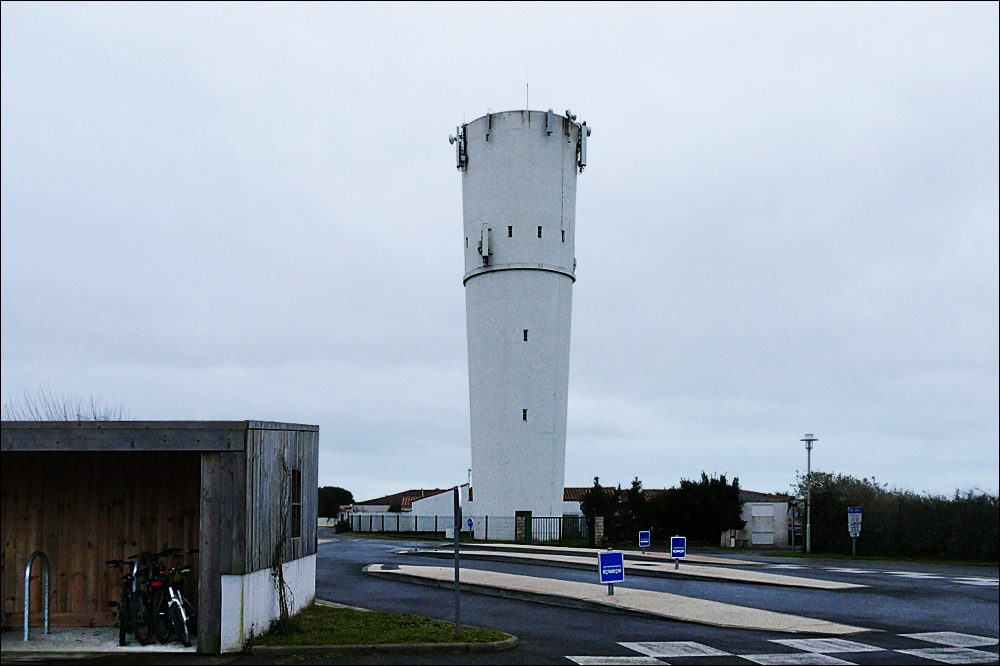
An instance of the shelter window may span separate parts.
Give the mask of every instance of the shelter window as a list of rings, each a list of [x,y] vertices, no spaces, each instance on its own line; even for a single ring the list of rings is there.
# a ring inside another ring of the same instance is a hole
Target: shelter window
[[[537,229],[537,236],[538,238],[542,238],[542,226],[538,226]]]
[[[512,226],[508,226],[508,237],[511,238],[512,236],[513,227]]]
[[[523,329],[523,339],[526,343],[528,340],[528,329]]]
[[[526,422],[527,420],[527,416],[528,410],[526,409],[522,409],[522,420]]]
[[[561,230],[561,238],[562,242],[565,242],[565,239],[566,235],[565,230]]]
[[[302,474],[300,469],[291,469],[291,484],[290,493],[291,497],[290,516],[290,536],[293,538],[298,538],[302,536]]]

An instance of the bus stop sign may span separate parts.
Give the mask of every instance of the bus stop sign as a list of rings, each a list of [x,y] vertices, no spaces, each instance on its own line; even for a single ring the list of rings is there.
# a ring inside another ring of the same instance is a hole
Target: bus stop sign
[[[673,536],[671,539],[671,558],[678,559],[686,557],[686,537],[682,536]]]
[[[650,543],[650,531],[639,531],[639,547],[644,548],[649,547]]]
[[[611,551],[599,552],[599,564],[600,580],[601,584],[620,583],[625,580],[623,557],[623,553]]]

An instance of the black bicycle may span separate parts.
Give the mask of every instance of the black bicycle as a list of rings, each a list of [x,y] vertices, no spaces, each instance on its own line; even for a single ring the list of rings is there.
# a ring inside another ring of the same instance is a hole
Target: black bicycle
[[[121,594],[118,602],[112,601],[108,605],[118,607],[119,644],[124,647],[128,642],[127,634],[132,633],[141,645],[150,644],[152,637],[152,632],[148,583],[148,568],[151,558],[148,552],[144,551],[130,556],[128,561],[119,559],[106,560],[106,564],[117,569],[124,569]]]
[[[153,591],[152,600],[152,617],[153,629],[158,641],[162,643],[168,642],[172,630],[186,647],[190,647],[192,643],[191,636],[197,633],[197,611],[183,594],[186,582],[185,575],[190,572],[190,567],[181,564],[166,570],[160,563],[160,559],[170,557],[178,559],[198,552],[198,548],[185,551],[176,548],[169,548],[153,555],[151,568],[150,585]]]

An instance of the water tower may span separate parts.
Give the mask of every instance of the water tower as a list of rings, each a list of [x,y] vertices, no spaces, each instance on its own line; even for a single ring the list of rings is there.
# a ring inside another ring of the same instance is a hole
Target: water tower
[[[489,114],[459,127],[451,140],[456,150],[456,166],[462,172],[466,303],[470,385],[473,509],[476,516],[513,516],[518,511],[531,511],[534,516],[562,516],[563,500],[572,289],[575,278],[575,212],[577,175],[586,167],[588,127],[571,114],[523,110]]]

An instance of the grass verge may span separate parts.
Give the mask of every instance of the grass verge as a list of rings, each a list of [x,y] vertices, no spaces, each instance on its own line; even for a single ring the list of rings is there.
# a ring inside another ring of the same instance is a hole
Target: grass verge
[[[305,609],[294,618],[294,628],[286,633],[270,633],[255,637],[251,646],[359,645],[421,643],[486,643],[506,640],[510,636],[501,632],[482,628],[462,626],[460,639],[454,636],[454,624],[414,615],[373,611],[362,611],[314,605]]]

